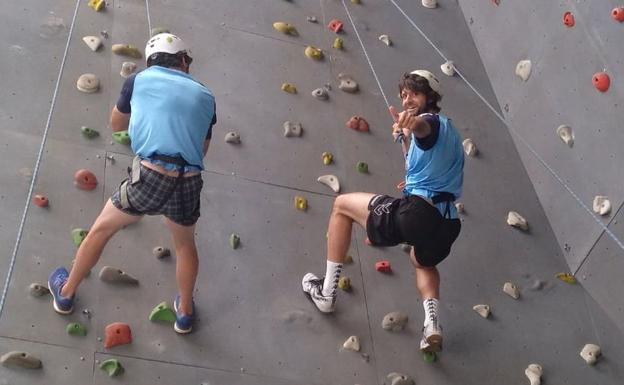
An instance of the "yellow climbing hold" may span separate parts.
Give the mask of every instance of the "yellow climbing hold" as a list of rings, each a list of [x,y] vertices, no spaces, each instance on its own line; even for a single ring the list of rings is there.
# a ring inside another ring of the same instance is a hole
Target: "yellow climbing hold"
[[[556,277],[562,281],[571,284],[575,284],[577,281],[575,277],[569,273],[562,272],[557,274],[556,273]]]
[[[336,37],[338,38],[335,38],[333,45],[334,48],[337,49],[342,50],[343,48],[343,41],[340,37]]]
[[[322,155],[322,159],[324,164],[327,165],[331,164],[333,161],[333,157],[332,153],[328,152],[323,152]]]
[[[307,46],[304,52],[307,57],[316,60],[322,60],[324,55],[321,49],[311,46]]]
[[[302,211],[306,211],[307,209],[307,201],[304,197],[300,196],[295,196],[294,201],[295,208]]]
[[[283,33],[286,34],[294,36],[298,36],[298,32],[294,26],[288,23],[284,22],[274,22],[273,24],[273,28],[278,31]]]
[[[112,52],[118,55],[128,56],[131,57],[136,58],[138,59],[142,57],[142,55],[138,48],[132,45],[128,44],[113,44],[111,48]]]
[[[100,11],[104,9],[106,4],[105,1],[106,0],[89,0],[88,5],[90,7],[99,12]]]
[[[296,86],[291,83],[283,83],[281,87],[282,90],[289,93],[294,94],[298,93],[297,92],[297,90]]]
[[[356,4],[361,4],[361,1],[359,0],[351,0],[351,3]]]

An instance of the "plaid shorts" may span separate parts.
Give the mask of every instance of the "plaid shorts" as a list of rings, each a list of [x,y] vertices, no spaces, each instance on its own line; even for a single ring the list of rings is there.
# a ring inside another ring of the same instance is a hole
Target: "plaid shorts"
[[[200,215],[200,195],[203,185],[201,174],[189,177],[182,177],[177,183],[175,177],[165,175],[141,165],[140,170],[140,181],[134,184],[127,183],[127,195],[131,208],[124,209],[121,204],[119,187],[113,194],[111,200],[114,206],[126,213],[132,215],[163,215],[174,222],[184,226],[190,226],[196,223]]]

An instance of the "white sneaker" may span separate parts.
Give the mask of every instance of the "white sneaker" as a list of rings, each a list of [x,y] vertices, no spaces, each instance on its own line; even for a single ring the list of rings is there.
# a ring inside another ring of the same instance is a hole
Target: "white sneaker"
[[[336,296],[325,296],[322,294],[324,278],[323,277],[319,278],[310,272],[304,275],[302,282],[302,288],[304,292],[320,311],[324,313],[332,313],[335,309]]]
[[[423,328],[423,337],[420,344],[420,348],[422,351],[433,352],[437,352],[442,350],[442,343],[443,339],[442,334],[442,327],[438,324],[437,319],[429,321]]]

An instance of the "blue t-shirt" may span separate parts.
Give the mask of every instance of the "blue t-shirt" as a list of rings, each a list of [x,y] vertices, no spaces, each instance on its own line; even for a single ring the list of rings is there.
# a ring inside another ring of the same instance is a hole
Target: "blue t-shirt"
[[[462,192],[464,156],[461,136],[452,124],[449,118],[443,115],[435,114],[422,114],[421,116],[428,122],[432,129],[431,134],[425,138],[418,139],[412,134],[410,147],[406,157],[406,182],[403,192],[407,194],[416,195],[431,198],[441,192],[448,192],[459,198]],[[447,207],[447,202],[442,202],[435,205],[443,216]],[[449,205],[451,218],[457,218],[457,211],[452,201]]]
[[[152,66],[134,75],[130,76],[124,84],[117,106],[118,110],[123,113],[130,113],[129,131],[132,149],[139,157],[160,165],[169,170],[177,170],[176,165],[158,160],[150,159],[155,155],[162,155],[174,157],[182,157],[190,165],[185,168],[186,172],[203,170],[203,145],[205,140],[211,138],[212,125],[216,123],[216,108],[214,96],[208,89],[189,75],[179,70],[156,66]]]

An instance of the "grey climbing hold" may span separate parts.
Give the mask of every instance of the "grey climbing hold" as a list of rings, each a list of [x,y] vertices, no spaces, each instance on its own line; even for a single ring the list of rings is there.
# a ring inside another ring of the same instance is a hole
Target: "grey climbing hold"
[[[162,302],[153,309],[150,314],[149,319],[150,321],[154,321],[175,322],[176,320],[176,315],[174,310],[169,306],[167,302]]]
[[[98,136],[99,136],[99,132],[96,130],[86,126],[82,126],[81,129],[82,134],[87,138],[90,139],[92,139]]]
[[[403,330],[408,321],[408,316],[404,313],[399,311],[395,311],[385,315],[382,321],[382,329],[395,332]]]
[[[167,248],[160,246],[156,246],[153,250],[153,255],[157,257],[159,259],[163,258],[168,257],[171,255],[171,251]]]
[[[226,143],[235,144],[239,144],[241,143],[241,139],[239,134],[235,132],[228,132],[225,136],[225,141]]]
[[[126,78],[136,71],[137,67],[136,63],[130,61],[122,62],[122,66],[120,71],[120,75],[124,78]]]
[[[33,356],[26,352],[18,351],[12,351],[5,354],[0,357],[0,362],[3,366],[8,367],[16,367],[28,369],[39,369],[43,366],[41,360]]]
[[[89,48],[94,52],[95,52],[99,49],[102,44],[102,41],[100,37],[94,36],[84,36],[82,39]]]
[[[88,234],[88,230],[81,228],[76,228],[71,231],[71,233],[72,239],[75,246],[79,247]]]
[[[150,37],[163,33],[171,33],[169,29],[162,27],[155,27],[150,30]]]
[[[338,178],[334,175],[323,175],[318,178],[317,181],[331,188],[334,192],[339,193],[340,191],[340,184]]]
[[[386,385],[414,385],[414,380],[409,376],[405,374],[394,372],[387,374],[388,384]]]
[[[527,220],[518,213],[514,211],[510,211],[508,214],[507,219],[507,224],[513,227],[519,228],[520,229],[524,231],[528,231],[529,227]]]
[[[46,295],[50,293],[49,289],[45,286],[37,283],[31,283],[29,286],[29,291],[32,296],[39,297]]]
[[[574,143],[574,134],[572,128],[567,125],[560,125],[556,130],[557,135],[558,135],[563,142],[571,148],[573,147]]]
[[[340,73],[338,76],[339,81],[340,81],[339,85],[339,89],[340,89],[345,92],[350,93],[355,93],[358,91],[359,87],[357,82],[353,79],[351,75]]]
[[[461,214],[465,213],[465,208],[464,203],[460,202],[458,202],[454,204],[458,213]]]
[[[120,362],[116,359],[108,359],[100,363],[99,368],[107,372],[107,373],[110,377],[114,377],[119,375],[123,373],[124,369]]]
[[[289,121],[285,121],[283,124],[284,132],[284,136],[287,137],[300,137],[302,134],[303,129],[301,123],[296,123]]]
[[[437,7],[437,0],[422,0],[422,5],[427,8],[433,9]]]
[[[451,60],[447,61],[441,65],[441,71],[446,75],[450,77],[454,76],[455,74],[455,67],[453,61],[449,61]]]
[[[599,357],[601,356],[601,350],[600,346],[593,344],[586,344],[583,348],[580,353],[580,356],[585,360],[587,364],[592,365],[594,365]]]
[[[540,364],[530,364],[525,370],[525,374],[529,380],[530,381],[530,385],[540,385],[541,383],[541,377],[543,373],[543,370]]]
[[[517,63],[517,64],[515,72],[517,76],[519,76],[523,81],[527,81],[529,79],[531,72],[532,64],[530,60],[522,60]]]
[[[609,214],[611,210],[611,204],[607,196],[595,196],[592,207],[594,212],[599,215],[604,216]]]
[[[232,249],[237,249],[240,245],[240,236],[234,233],[232,233],[229,238],[230,245]]]
[[[77,81],[76,86],[79,91],[87,93],[93,93],[98,91],[99,87],[99,79],[95,74],[87,73],[80,76]]]
[[[388,46],[391,46],[392,44],[392,42],[388,35],[384,34],[382,35],[380,35],[378,39]]]
[[[343,348],[346,350],[349,350],[357,352],[361,351],[360,350],[360,344],[359,339],[357,336],[353,335],[354,336],[350,336],[343,344]]]
[[[317,88],[312,91],[312,96],[320,100],[327,100],[329,97],[327,90],[324,88]]]
[[[511,282],[505,282],[503,287],[503,291],[508,295],[513,298],[517,300],[520,296],[520,292],[517,286]]]
[[[80,323],[76,322],[72,323],[69,323],[66,328],[66,332],[71,335],[78,336],[86,336],[87,334],[87,330],[85,326]]]
[[[136,278],[117,268],[109,266],[105,266],[99,271],[99,276],[101,280],[106,282],[113,283],[138,284],[140,282]]]
[[[316,22],[318,21],[316,16],[309,16],[306,18],[308,22],[314,23],[318,23]]]
[[[483,304],[480,304],[473,306],[473,310],[478,313],[481,317],[485,318],[489,318],[488,317],[490,313],[490,306],[488,305]]]
[[[473,157],[477,155],[478,154],[478,150],[473,140],[469,138],[466,138],[462,143],[464,150],[464,151],[467,156]]]

